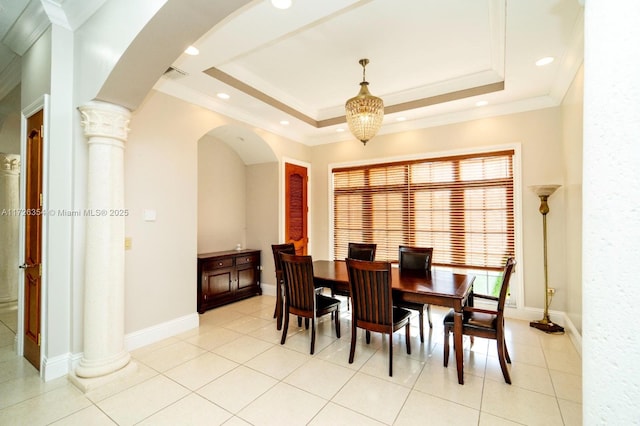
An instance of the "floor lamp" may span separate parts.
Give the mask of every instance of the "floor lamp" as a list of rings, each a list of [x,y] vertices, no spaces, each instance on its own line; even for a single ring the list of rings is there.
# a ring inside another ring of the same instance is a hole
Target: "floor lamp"
[[[561,186],[559,185],[539,185],[530,187],[539,197],[541,202],[539,210],[543,218],[543,247],[544,267],[545,301],[543,318],[538,321],[534,321],[530,322],[530,326],[548,333],[559,333],[564,332],[564,328],[552,322],[549,317],[549,312],[550,296],[548,282],[547,249],[547,229],[546,216],[549,211],[549,207],[547,201],[549,197]]]

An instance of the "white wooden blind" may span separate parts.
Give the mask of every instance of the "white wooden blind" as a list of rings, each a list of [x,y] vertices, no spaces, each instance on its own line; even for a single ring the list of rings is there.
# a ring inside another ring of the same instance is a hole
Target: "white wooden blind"
[[[333,169],[334,225],[334,251],[336,259],[345,259],[349,242],[377,243],[376,260],[397,261],[399,244],[434,248],[433,264],[501,270],[506,258],[515,254],[514,227],[513,150],[505,151]]]

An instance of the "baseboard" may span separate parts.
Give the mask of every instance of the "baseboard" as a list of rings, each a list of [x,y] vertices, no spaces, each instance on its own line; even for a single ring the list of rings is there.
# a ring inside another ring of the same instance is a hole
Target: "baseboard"
[[[581,334],[567,315],[564,312],[562,315],[564,318],[564,322],[563,326],[565,327],[565,331],[569,336],[572,342],[580,357],[582,357],[582,341]]]
[[[567,315],[563,312],[550,310],[549,315],[553,322],[565,328],[565,332],[570,338],[579,355],[582,356],[582,343],[581,334]],[[520,309],[508,307],[505,307],[505,317],[527,321],[535,321],[539,320],[543,317],[544,313],[543,309],[531,308],[524,308]]]
[[[51,380],[68,375],[73,370],[80,360],[83,354],[77,354],[68,353],[49,358],[44,357],[42,362],[41,375],[42,380],[45,382]]]
[[[125,335],[124,340],[124,346],[127,351],[131,351],[136,349],[193,329],[199,327],[199,316],[197,312],[162,323]]]
[[[158,341],[190,330],[199,327],[199,315],[194,313],[125,335],[124,340],[124,346],[127,351],[131,351],[143,346],[149,345]],[[42,366],[41,376],[44,381],[52,380],[72,373],[82,358],[83,353],[67,353],[55,357],[43,359]]]
[[[265,295],[272,296],[276,296],[276,287],[274,284],[262,283],[261,284],[262,294]]]

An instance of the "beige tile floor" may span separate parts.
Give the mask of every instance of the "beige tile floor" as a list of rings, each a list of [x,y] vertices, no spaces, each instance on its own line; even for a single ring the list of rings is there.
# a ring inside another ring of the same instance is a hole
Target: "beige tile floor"
[[[412,355],[406,355],[403,332],[394,335],[394,377],[387,375],[387,340],[374,333],[370,346],[359,335],[354,364],[348,364],[350,337],[349,313],[344,308],[341,314],[342,338],[337,340],[331,319],[324,318],[319,322],[315,356],[309,355],[309,332],[292,320],[286,344],[281,346],[273,315],[274,297],[259,296],[201,314],[199,328],[131,352],[138,370],[125,378],[84,394],[63,377],[43,384],[30,364],[13,355],[13,334],[9,328],[0,323],[0,425],[265,425],[409,425],[420,424],[449,425],[581,425],[581,359],[566,335],[548,335],[530,328],[525,321],[507,320],[508,345],[513,363],[511,367],[512,386],[504,383],[496,356],[495,342],[477,338],[472,348],[465,338],[465,385],[458,385],[453,357],[449,369],[442,366],[442,316],[446,311],[433,307],[434,327],[424,345],[419,342],[416,319],[412,321]]]

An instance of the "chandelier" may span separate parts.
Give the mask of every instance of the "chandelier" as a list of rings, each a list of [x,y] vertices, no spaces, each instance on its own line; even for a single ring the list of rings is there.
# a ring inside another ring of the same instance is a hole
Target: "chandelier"
[[[381,126],[384,113],[384,107],[382,99],[371,95],[368,89],[368,83],[365,77],[365,68],[369,61],[368,59],[360,59],[359,62],[363,69],[363,80],[360,84],[361,87],[358,95],[348,100],[345,105],[347,123],[352,134],[364,144],[375,136]]]

